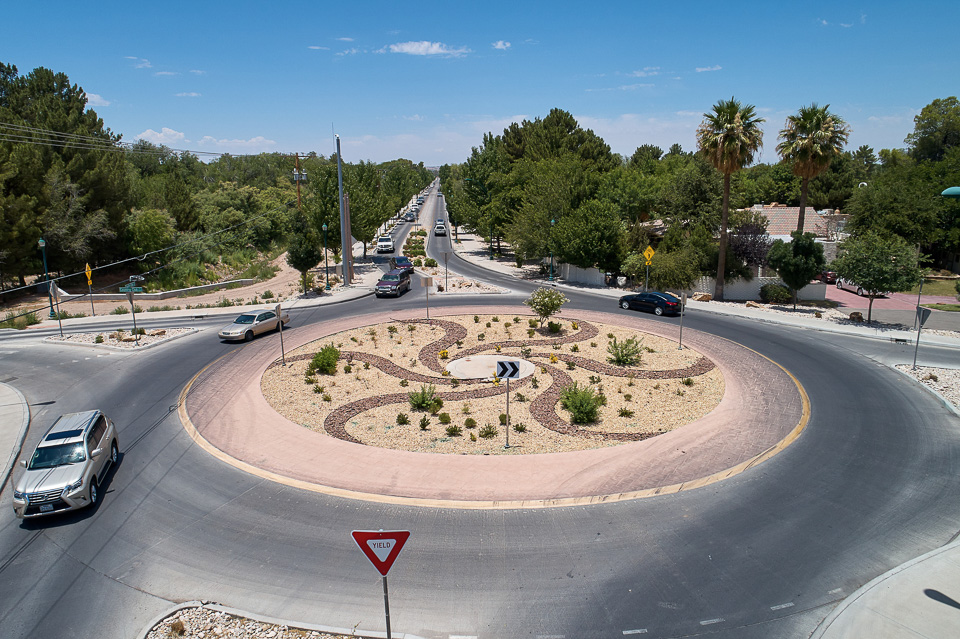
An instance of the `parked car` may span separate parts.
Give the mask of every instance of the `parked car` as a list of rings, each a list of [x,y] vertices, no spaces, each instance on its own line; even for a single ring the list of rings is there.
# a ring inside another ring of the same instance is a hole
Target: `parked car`
[[[395,252],[395,246],[394,241],[392,237],[388,235],[383,235],[378,238],[376,247],[377,253],[390,252]]]
[[[821,273],[819,278],[821,282],[828,284],[832,284],[836,283],[837,279],[837,273],[833,271],[825,270],[821,272]]]
[[[116,429],[112,421],[99,410],[84,411],[60,416],[39,442],[28,460],[20,462],[26,470],[16,483],[13,495],[13,507],[17,518],[31,518],[78,509],[96,504],[100,496],[100,486],[111,466],[119,461],[119,453]]]
[[[234,322],[220,330],[218,334],[221,340],[230,341],[238,340],[251,341],[256,335],[280,329],[280,320],[285,327],[289,321],[289,314],[283,310],[279,320],[274,309],[261,309],[246,312],[237,317]]]
[[[856,293],[856,295],[863,297],[870,297],[868,292],[858,285],[848,280],[844,280],[843,278],[836,278],[836,288],[846,290]],[[886,292],[880,292],[873,296],[874,298],[885,297],[890,293]]]
[[[378,282],[375,288],[375,293],[376,297],[381,297],[387,295],[399,297],[403,292],[411,289],[411,274],[397,269],[385,273]]]
[[[398,270],[411,275],[414,271],[414,266],[409,257],[403,256],[390,257],[389,263],[391,270]]]
[[[658,316],[666,314],[676,314],[680,313],[682,306],[681,300],[669,293],[655,292],[646,292],[622,296],[619,300],[619,306],[624,309],[628,309],[641,310],[653,313]]]

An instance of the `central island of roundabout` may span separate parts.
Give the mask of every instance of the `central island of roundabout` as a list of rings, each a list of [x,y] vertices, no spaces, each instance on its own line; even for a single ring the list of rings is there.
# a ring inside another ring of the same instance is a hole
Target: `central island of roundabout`
[[[686,329],[680,342],[679,326],[640,317],[569,309],[553,319],[554,327],[540,327],[525,307],[479,306],[432,310],[430,320],[414,310],[352,317],[285,331],[285,354],[281,357],[279,336],[263,338],[233,351],[198,373],[181,394],[180,418],[191,437],[214,456],[245,471],[285,484],[340,497],[409,505],[458,508],[522,508],[560,506],[639,498],[694,488],[730,477],[776,454],[799,436],[809,417],[809,403],[801,386],[785,369],[756,352],[719,337]],[[509,384],[509,424],[506,381],[495,378],[495,363],[506,360],[520,362],[520,377]],[[588,396],[601,397],[594,421],[575,420],[572,415]],[[615,357],[631,339],[635,347],[632,361]]]

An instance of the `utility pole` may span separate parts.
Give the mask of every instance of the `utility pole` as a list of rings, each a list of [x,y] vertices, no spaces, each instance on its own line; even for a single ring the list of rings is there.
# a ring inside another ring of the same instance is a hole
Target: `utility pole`
[[[294,178],[297,188],[297,199],[298,211],[302,211],[301,204],[301,189],[300,185],[302,181],[306,179],[306,172],[300,172],[299,155],[297,152],[295,162]]]
[[[351,286],[351,281],[350,277],[352,270],[350,263],[352,260],[352,244],[350,240],[351,232],[346,210],[345,198],[343,184],[342,164],[340,138],[335,134],[338,175],[338,183],[340,206],[341,238],[341,274],[343,278],[343,286]]]

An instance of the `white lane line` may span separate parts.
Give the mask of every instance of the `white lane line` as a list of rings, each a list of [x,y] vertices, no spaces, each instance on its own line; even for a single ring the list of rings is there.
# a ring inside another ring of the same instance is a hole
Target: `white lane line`
[[[647,629],[635,629],[631,630],[626,630],[622,631],[622,634],[625,635],[644,634],[647,633]]]
[[[844,589],[840,588],[835,588],[837,589],[830,590],[827,594],[833,595],[842,593]]]
[[[723,622],[726,620],[722,618],[714,618],[716,619],[711,619],[700,621],[700,625],[704,626],[718,623]]]
[[[795,606],[793,602],[786,602],[788,603],[778,604],[780,605],[771,606],[770,609],[774,611],[791,607]]]
[[[472,635],[449,635],[449,639],[478,639],[478,636]]]

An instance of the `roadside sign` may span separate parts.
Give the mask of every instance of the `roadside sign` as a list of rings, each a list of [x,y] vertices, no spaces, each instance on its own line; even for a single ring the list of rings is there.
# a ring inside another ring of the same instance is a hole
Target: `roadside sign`
[[[393,564],[410,535],[410,531],[352,531],[351,535],[361,550],[382,576],[386,577]]]
[[[125,293],[141,293],[144,291],[143,287],[129,286],[120,287],[119,291]]]
[[[652,258],[655,254],[654,249],[649,244],[643,253],[643,255],[647,261],[647,265],[649,265]]]
[[[520,361],[504,360],[499,360],[497,363],[497,368],[496,377],[502,379],[518,379],[520,376]]]
[[[428,276],[420,277],[420,283],[421,287],[425,288],[429,288],[433,286],[433,278]]]
[[[88,282],[88,286],[92,286],[92,272],[91,268],[88,263],[85,266],[85,272]]]

